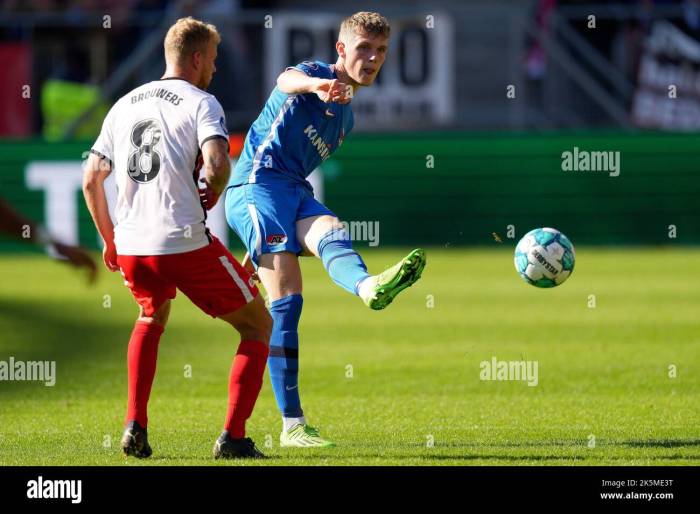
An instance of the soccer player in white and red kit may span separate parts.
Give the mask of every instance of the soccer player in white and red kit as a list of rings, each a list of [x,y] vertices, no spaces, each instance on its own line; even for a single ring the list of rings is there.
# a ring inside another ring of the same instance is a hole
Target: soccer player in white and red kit
[[[223,110],[216,98],[205,91],[212,79],[220,36],[214,26],[191,18],[182,18],[170,28],[164,41],[166,68],[163,78],[138,87],[117,101],[107,115],[86,164],[83,188],[85,199],[96,226],[104,241],[104,263],[110,271],[120,271],[140,307],[140,313],[130,338],[128,350],[128,404],[122,448],[126,454],[142,458],[152,454],[147,437],[147,405],[155,373],[158,345],[168,319],[170,304],[178,289],[207,314],[230,323],[242,336],[230,373],[228,409],[223,432],[214,445],[214,457],[263,457],[250,438],[245,438],[245,423],[251,414],[262,384],[272,323],[271,318],[250,276],[205,225],[206,211],[215,205],[229,178],[228,138]],[[110,217],[103,182],[113,170],[118,191],[114,226]],[[203,166],[204,186],[199,188],[197,181]]]

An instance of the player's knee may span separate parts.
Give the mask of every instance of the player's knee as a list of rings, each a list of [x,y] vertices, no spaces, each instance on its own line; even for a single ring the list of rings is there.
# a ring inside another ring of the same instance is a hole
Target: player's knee
[[[305,252],[304,255],[318,255],[318,247],[319,243],[326,235],[335,230],[340,230],[344,228],[343,223],[336,217],[332,215],[323,215],[311,220],[302,219],[297,223],[297,230],[300,243],[301,242]]]
[[[287,296],[300,293],[300,285],[296,279],[296,277],[285,275],[281,275],[279,278],[277,290],[272,298],[273,300]]]
[[[290,254],[279,254],[278,260],[275,261],[275,272],[270,281],[264,282],[272,300],[295,294],[300,294],[302,285],[301,278],[301,273],[296,255]]]
[[[159,317],[153,316],[138,316],[137,321],[141,322],[157,324],[163,326],[165,329],[165,327],[167,323],[167,318],[165,319]]]
[[[242,338],[245,339],[261,341],[268,345],[272,331],[273,321],[269,313],[265,308],[260,313],[256,313],[255,317],[251,319],[249,323],[239,329]]]
[[[259,330],[262,340],[268,343],[271,336],[272,331],[273,327],[273,320],[267,309],[265,309],[258,324],[259,324],[258,330]]]
[[[250,304],[250,312],[243,322],[239,322],[236,327],[243,339],[261,341],[268,345],[272,331],[273,321],[263,301],[258,297],[255,301]]]
[[[318,238],[323,237],[327,233],[332,230],[345,228],[342,222],[337,217],[328,215],[322,217],[318,226],[317,234]]]
[[[350,236],[346,225],[342,223],[336,217],[328,217],[331,219],[318,230],[316,234],[315,233],[317,246],[326,244],[337,241],[346,241],[350,239]]]
[[[140,311],[138,321],[149,323],[155,323],[165,327],[167,323],[169,317],[170,309],[170,300],[166,300],[154,313],[149,316],[146,315],[143,307],[140,307]]]

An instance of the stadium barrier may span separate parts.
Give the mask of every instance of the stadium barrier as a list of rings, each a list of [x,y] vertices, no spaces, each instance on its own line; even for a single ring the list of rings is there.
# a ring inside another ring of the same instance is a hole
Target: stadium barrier
[[[361,234],[366,226],[375,233],[359,246],[427,245],[436,246],[494,245],[494,241],[516,239],[535,226],[554,226],[568,235],[575,244],[635,245],[700,244],[700,175],[697,169],[700,158],[700,136],[692,134],[598,133],[507,134],[421,133],[395,135],[355,134],[321,167],[322,183],[315,185],[326,204],[350,225],[353,221]],[[89,147],[88,142],[54,143],[33,140],[0,142],[0,195],[25,214],[46,224],[57,238],[95,248],[98,240],[80,191],[81,158]],[[225,236],[233,249],[242,248],[237,238],[226,229],[222,208],[210,214],[212,228]],[[29,248],[4,237],[0,238],[0,251],[15,251]]]

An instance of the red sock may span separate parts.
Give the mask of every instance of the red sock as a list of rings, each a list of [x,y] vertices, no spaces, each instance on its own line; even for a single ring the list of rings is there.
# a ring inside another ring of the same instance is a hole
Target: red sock
[[[147,427],[147,405],[156,369],[156,364],[159,340],[165,328],[161,324],[136,321],[129,343],[127,359],[128,365],[128,403],[126,419],[126,423],[135,419],[143,429]]]
[[[226,418],[225,429],[231,437],[236,439],[245,437],[245,422],[251,415],[262,385],[264,372],[269,350],[267,345],[258,341],[242,340],[232,364],[229,380],[229,393],[228,410]]]

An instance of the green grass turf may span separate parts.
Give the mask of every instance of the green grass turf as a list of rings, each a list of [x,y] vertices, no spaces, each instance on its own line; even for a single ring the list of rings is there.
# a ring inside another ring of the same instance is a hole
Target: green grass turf
[[[330,282],[319,261],[303,259],[305,306],[300,328],[301,394],[308,419],[339,446],[328,450],[279,449],[280,422],[267,376],[248,432],[273,459],[244,465],[698,465],[700,455],[700,251],[696,249],[578,249],[576,268],[570,280],[561,287],[541,291],[520,281],[513,268],[511,251],[505,246],[496,250],[428,249],[428,265],[421,281],[403,293],[386,311],[374,312]],[[0,465],[242,465],[238,462],[214,462],[210,453],[225,416],[228,370],[238,341],[233,329],[198,312],[182,294],[174,302],[170,323],[162,340],[150,411],[149,433],[155,455],[148,461],[124,460],[118,448],[126,399],[125,351],[137,307],[118,274],[102,273],[97,285],[89,289],[74,270],[39,256],[0,256],[0,359],[57,360],[57,382],[54,388],[31,382],[0,382]],[[539,362],[539,384],[480,380],[480,361],[493,358]],[[404,250],[363,251],[372,272],[394,263]],[[669,365],[677,366],[677,378],[669,378]],[[588,308],[590,294],[595,295],[596,308]],[[185,365],[191,366],[192,378],[184,378]],[[104,308],[105,295],[111,295],[111,308]]]

